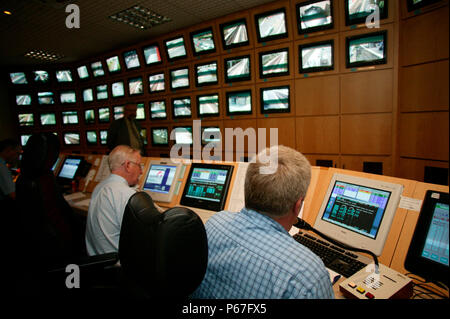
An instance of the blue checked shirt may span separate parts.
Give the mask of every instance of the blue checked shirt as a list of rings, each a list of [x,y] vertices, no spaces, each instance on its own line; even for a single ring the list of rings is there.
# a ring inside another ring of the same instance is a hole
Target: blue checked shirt
[[[280,224],[268,217],[251,210],[244,208],[239,212],[233,213],[222,211],[212,216],[206,224],[206,228],[208,240],[208,264],[206,274],[201,284],[193,294],[192,298],[222,298],[232,299],[255,298],[259,299],[334,298],[332,287],[329,274],[320,258],[315,255],[307,248],[296,242]]]

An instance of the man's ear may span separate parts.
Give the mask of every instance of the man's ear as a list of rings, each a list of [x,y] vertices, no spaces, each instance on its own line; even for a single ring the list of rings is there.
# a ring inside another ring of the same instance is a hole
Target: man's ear
[[[299,215],[304,202],[304,198],[302,197],[300,197],[296,202],[294,205],[293,210],[293,214],[296,216],[294,217],[298,217],[298,215]]]

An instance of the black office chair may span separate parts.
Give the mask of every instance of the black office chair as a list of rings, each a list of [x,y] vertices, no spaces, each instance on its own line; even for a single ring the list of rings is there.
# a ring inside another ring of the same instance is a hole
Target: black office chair
[[[123,281],[130,296],[145,299],[171,297],[171,300],[184,300],[197,288],[203,279],[207,267],[208,252],[206,232],[203,223],[197,214],[188,208],[176,207],[161,213],[156,209],[150,196],[144,192],[138,192],[130,198],[125,210],[122,222],[119,244],[119,257],[122,269]]]

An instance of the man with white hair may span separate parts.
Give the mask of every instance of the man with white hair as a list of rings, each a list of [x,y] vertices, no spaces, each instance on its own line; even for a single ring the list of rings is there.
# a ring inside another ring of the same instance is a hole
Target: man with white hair
[[[239,212],[235,213],[224,211],[217,213],[210,218],[205,225],[208,239],[208,262],[206,274],[201,284],[193,294],[193,298],[243,299],[255,298],[259,299],[318,298],[334,298],[333,292],[328,272],[320,258],[307,248],[296,242],[288,232],[296,222],[308,189],[311,177],[311,168],[309,162],[301,153],[284,146],[274,146],[259,153],[256,161],[249,164],[246,174],[244,190],[245,194],[245,207]]]
[[[110,176],[97,185],[92,194],[88,212],[85,238],[87,251],[89,256],[113,252],[117,252],[120,234],[122,219],[126,205],[129,199],[135,192],[133,188],[138,182],[143,169],[142,158],[140,154],[140,150],[124,145],[119,145],[112,150],[108,158],[109,165],[111,170]]]

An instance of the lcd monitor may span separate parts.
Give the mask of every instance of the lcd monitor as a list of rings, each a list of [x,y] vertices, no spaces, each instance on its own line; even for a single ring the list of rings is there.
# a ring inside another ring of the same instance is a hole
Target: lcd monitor
[[[188,145],[192,145],[193,143],[192,127],[190,126],[185,126],[183,127],[175,127],[173,130],[175,138],[175,143],[178,144]],[[172,132],[171,135],[172,137]]]
[[[27,77],[26,79],[26,74],[23,72],[12,72],[14,73],[9,73],[11,82],[13,84],[28,84]]]
[[[149,75],[149,87],[150,93],[161,92],[165,90],[165,79],[164,72],[160,72],[162,73],[158,73]]]
[[[137,51],[135,50],[129,50],[131,51],[124,52],[123,55],[125,63],[126,66],[128,70],[138,68],[140,67],[140,63]]]
[[[107,139],[108,131],[106,130],[101,130],[99,131],[100,135],[100,144],[105,145],[107,144]]]
[[[102,63],[101,61],[99,61],[91,63],[91,69],[94,77],[104,76],[105,74]]]
[[[303,45],[299,45],[299,73],[309,73],[316,72],[334,70],[334,40],[330,40],[326,41],[305,44]]]
[[[63,124],[67,125],[72,124],[78,124],[78,116],[77,111],[64,111],[63,110],[62,115]]]
[[[58,178],[60,178],[68,180],[73,180],[75,177],[82,163],[83,159],[83,157],[79,156],[70,155],[65,158],[63,164],[62,162],[61,168],[58,174]]]
[[[150,104],[150,118],[153,119],[167,119],[167,115],[166,108],[165,100],[161,100],[159,101],[151,101]]]
[[[190,84],[189,83],[189,70],[186,66],[185,68],[170,70],[170,85],[172,90],[182,89],[187,88],[189,88]]]
[[[38,92],[38,103],[41,105],[49,105],[54,104],[54,96],[53,92]]]
[[[441,0],[406,0],[408,12],[415,11],[432,4],[435,3],[439,2]]]
[[[151,160],[147,171],[145,175],[146,176],[145,181],[142,187],[142,191],[146,192],[151,196],[153,201],[160,202],[171,202],[175,193],[176,184],[178,180],[181,171],[182,163],[174,163],[168,159],[166,160]]]
[[[349,68],[385,64],[387,63],[386,49],[387,39],[387,31],[381,31],[379,32],[358,35],[346,38],[346,67]]]
[[[184,38],[182,36],[171,39],[164,41],[167,54],[169,61],[173,61],[174,60],[183,58],[187,56],[186,50],[184,42]]]
[[[286,86],[263,88],[260,89],[261,103],[261,114],[276,113],[290,113],[290,102],[289,95],[290,88],[288,85]]]
[[[334,24],[333,19],[333,0],[311,0],[313,1],[301,2],[296,5],[296,13],[298,30],[298,34],[312,33],[313,32],[329,29],[332,29]]]
[[[92,130],[88,130],[90,131],[86,131],[86,141],[88,145],[96,145],[97,143],[97,132]]]
[[[366,20],[369,15],[373,15],[376,9],[378,12],[377,19],[383,19],[387,18],[388,14],[388,0],[345,0],[344,2],[345,22],[347,26],[366,23]]]
[[[87,66],[84,65],[77,68],[77,73],[79,77],[81,80],[89,78],[89,74]]]
[[[248,45],[249,43],[246,20],[244,19],[240,19],[225,23],[220,25],[221,32],[222,36],[222,40],[223,48],[227,50],[237,47]]]
[[[96,96],[97,100],[103,100],[108,99],[108,88],[107,84],[103,84],[105,85],[100,85],[96,86]]]
[[[72,72],[69,70],[58,70],[60,71],[56,71],[56,78],[59,83],[72,82],[73,82]]]
[[[213,32],[212,28],[208,28],[193,32],[190,33],[190,35],[193,47],[193,53],[194,55],[198,55],[210,53],[215,52],[215,44],[214,39]]]
[[[143,84],[142,77],[136,77],[128,80],[129,94],[132,95],[136,95],[143,94]]]
[[[89,110],[85,110],[85,124],[94,124],[95,122],[95,113],[94,109],[87,109]]]
[[[76,103],[76,95],[75,91],[64,91],[60,93],[60,100],[61,104],[71,104]]]
[[[55,113],[44,113],[40,114],[40,122],[42,126],[55,125],[56,125],[56,118]]]
[[[195,76],[196,86],[198,87],[208,85],[213,85],[218,83],[217,68],[217,62],[213,61],[215,62],[211,62],[204,64],[199,64],[195,65]]]
[[[203,145],[209,144],[212,145],[220,144],[221,140],[221,132],[219,127],[202,127],[201,140]]]
[[[243,91],[238,91],[226,92],[226,101],[227,115],[230,116],[237,115],[252,114],[252,109],[251,90],[241,90]]]
[[[147,138],[147,129],[145,128],[141,128],[139,132],[139,133],[142,138],[144,146],[145,145],[149,144],[148,143]]]
[[[107,106],[106,108],[99,108],[98,111],[99,115],[98,116],[99,122],[106,123],[104,122],[109,122],[110,118],[110,110]]]
[[[172,101],[172,113],[174,118],[189,118],[192,116],[191,105],[191,98],[189,97],[181,97],[177,98],[173,98]]]
[[[158,44],[154,44],[143,48],[144,57],[146,65],[152,65],[161,63],[162,61],[160,50]]]
[[[118,81],[111,84],[111,89],[112,97],[114,98],[121,97],[125,96],[124,82],[122,81]]]
[[[16,105],[21,106],[26,106],[31,105],[32,99],[30,94],[19,94],[21,95],[16,95]]]
[[[251,68],[250,55],[245,55],[243,56],[239,56],[228,58],[224,60],[225,72],[224,71],[225,77],[225,82],[227,83],[243,81],[251,80]]]
[[[86,88],[88,89],[83,89],[82,93],[83,97],[83,102],[92,102],[94,99],[93,91],[92,88]]]
[[[47,71],[39,70],[37,71],[33,71],[33,78],[35,82],[44,83],[48,82],[49,80],[49,75]]]
[[[31,134],[24,134],[20,135],[21,146],[24,147],[26,144],[28,140],[31,136]]]
[[[33,126],[34,124],[34,114],[32,113],[20,113],[18,114],[19,124],[21,126]]]
[[[257,38],[258,42],[263,42],[270,41],[276,39],[284,38],[288,37],[287,25],[286,18],[286,12],[285,8],[281,8],[276,10],[255,15],[255,21],[257,34]]]
[[[80,134],[76,132],[66,132],[68,133],[64,133],[63,138],[64,144],[67,145],[79,145],[80,143]]]
[[[259,54],[259,72],[260,78],[265,78],[278,76],[289,75],[289,48],[283,48],[285,49],[271,51],[261,52]]]
[[[212,116],[219,116],[220,112],[219,107],[219,95],[215,93],[213,94],[212,94],[197,96],[197,105],[198,115],[199,117]]]
[[[145,111],[145,107],[144,103],[138,103],[137,105],[136,116],[136,120],[145,120],[146,116]]]
[[[167,146],[169,145],[168,128],[164,127],[152,127],[151,129],[152,145],[155,146]]]
[[[123,117],[124,115],[124,106],[115,106],[113,109],[113,113],[114,119],[119,119]]]
[[[107,59],[106,60],[106,64],[109,72],[111,73],[115,73],[120,71],[121,69],[120,61],[118,56],[113,56]]]
[[[210,211],[220,211],[224,209],[229,186],[233,171],[233,166],[229,165],[210,164],[196,163],[192,163],[186,182],[180,202],[181,205],[203,209]]]

